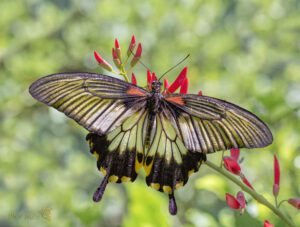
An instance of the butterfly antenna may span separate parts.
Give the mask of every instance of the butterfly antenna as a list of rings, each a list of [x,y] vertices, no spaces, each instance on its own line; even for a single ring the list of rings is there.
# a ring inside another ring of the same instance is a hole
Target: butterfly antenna
[[[166,71],[158,80],[160,81],[163,77],[164,76],[178,66],[186,60],[190,55],[189,53],[186,57],[185,57],[178,63]]]

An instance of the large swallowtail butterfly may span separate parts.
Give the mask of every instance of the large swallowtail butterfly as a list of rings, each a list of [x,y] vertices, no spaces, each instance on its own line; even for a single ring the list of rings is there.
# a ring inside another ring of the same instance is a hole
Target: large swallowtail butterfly
[[[86,137],[90,147],[90,152],[97,157],[97,167],[105,176],[102,182],[93,197],[94,201],[100,201],[108,182],[122,183],[135,180],[139,170],[143,167],[146,173],[146,184],[155,189],[169,194],[169,209],[171,214],[176,214],[177,210],[173,191],[187,183],[190,175],[198,170],[202,162],[206,160],[206,154],[222,150],[234,148],[257,148],[266,146],[272,143],[272,135],[269,129],[258,117],[246,110],[234,104],[215,98],[190,94],[161,94],[161,84],[157,79],[152,82],[151,90],[147,90],[130,83],[109,76],[91,73],[62,73],[44,77],[31,84],[29,91],[34,98],[64,113],[91,132]]]

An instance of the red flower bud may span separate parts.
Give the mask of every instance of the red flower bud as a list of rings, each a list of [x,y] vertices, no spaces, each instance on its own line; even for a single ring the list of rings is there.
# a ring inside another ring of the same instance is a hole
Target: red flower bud
[[[120,48],[119,43],[117,37],[115,40],[115,47],[116,49]]]
[[[142,51],[142,47],[141,43],[139,43],[135,54],[130,64],[132,68],[133,67],[134,67],[141,57]]]
[[[226,201],[229,207],[233,209],[240,209],[240,204],[236,198],[232,195],[228,193],[226,193]]]
[[[134,73],[133,72],[131,78],[132,84],[137,85],[137,81]]]
[[[135,36],[133,35],[128,49],[127,52],[127,56],[129,57],[131,55],[135,48],[136,44]]]
[[[280,168],[278,160],[275,154],[274,156],[274,179],[273,190],[273,194],[276,198],[277,197],[279,192],[280,186],[279,187],[280,183]]]
[[[200,96],[202,96],[202,91],[199,91],[198,94]]]
[[[232,173],[236,175],[240,175],[241,171],[241,169],[238,163],[237,162],[237,161],[230,157],[224,157],[223,159],[225,168]]]
[[[187,74],[187,67],[185,67],[180,73],[173,83],[170,86],[168,90],[169,93],[173,93],[177,90],[180,85],[181,87],[181,85],[185,79]]]
[[[168,88],[170,87],[169,83],[167,79],[164,79],[164,88],[163,95],[170,93],[168,92]]]
[[[186,94],[188,90],[188,80],[187,76],[183,82],[182,82],[180,90],[180,94]]]
[[[119,58],[115,49],[113,47],[112,50],[112,55],[113,59],[118,59]]]
[[[102,58],[102,57],[98,52],[94,51],[94,56],[99,65],[105,69],[109,71],[112,71],[112,66]]]
[[[150,71],[148,69],[147,72],[147,84],[150,91],[152,88],[152,75]]]
[[[121,51],[118,39],[115,39],[115,49],[116,55],[117,55],[120,62],[121,64]]]
[[[113,48],[112,47],[112,52],[113,60],[115,65],[119,70],[121,67],[121,62],[118,55],[117,51]]]
[[[264,225],[264,227],[274,227],[274,225],[273,225],[267,220],[265,220]]]
[[[291,198],[288,200],[288,204],[289,203],[293,206],[299,210],[300,208],[300,199],[298,198]]]
[[[166,90],[170,87],[169,83],[167,79],[164,79],[164,87]]]
[[[237,161],[238,161],[240,153],[240,149],[236,148],[234,148],[230,150],[230,157]]]
[[[156,74],[153,72],[152,75],[152,81],[157,80]]]
[[[136,51],[135,56],[136,58],[140,58],[142,53],[142,47],[141,43],[139,43]]]
[[[253,186],[252,186],[245,176],[241,173],[240,172],[240,176],[242,180],[244,183],[245,184],[250,188],[253,190],[254,190]]]

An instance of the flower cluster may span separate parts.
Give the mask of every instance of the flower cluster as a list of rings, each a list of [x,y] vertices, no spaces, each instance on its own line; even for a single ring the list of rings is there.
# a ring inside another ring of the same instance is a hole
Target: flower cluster
[[[230,156],[227,156],[223,157],[223,160],[224,166],[227,170],[233,174],[240,176],[241,180],[250,188],[253,190],[255,190],[247,179],[242,173],[241,168],[238,162],[240,151],[239,149],[231,149],[230,152]],[[280,183],[280,171],[279,162],[276,156],[274,154],[274,176],[273,193],[275,200],[275,204],[277,208],[284,202],[286,201],[293,206],[298,209],[300,209],[300,199],[298,198],[291,198],[287,200],[282,200],[278,205],[277,199],[278,193],[279,195]],[[240,210],[241,215],[246,207],[245,197],[242,191],[238,192],[236,197],[228,193],[226,193],[226,201],[228,205],[230,208]],[[267,219],[264,223],[264,227],[271,227],[273,226]]]
[[[137,47],[135,52],[136,42],[136,40],[134,35],[133,34],[131,41],[127,50],[126,56],[127,57],[123,58],[121,50],[118,39],[115,39],[114,47],[112,49],[112,56],[114,64],[115,65],[119,72],[118,72],[96,51],[94,51],[94,56],[99,65],[104,69],[110,72],[112,72],[119,75],[122,75],[127,82],[129,81],[127,74],[127,71],[131,71],[133,67],[137,64],[141,57],[142,53],[142,47],[141,43],[138,43]],[[132,72],[132,83],[136,83],[136,79],[134,74]],[[129,63],[130,69],[126,70],[125,66]]]
[[[102,68],[106,70],[115,74],[123,76],[128,83],[129,79],[127,73],[127,72],[131,72],[131,83],[137,86],[137,80],[135,75],[132,71],[133,69],[140,60],[142,53],[142,46],[139,42],[135,52],[136,43],[136,39],[134,35],[133,35],[127,51],[125,60],[123,62],[123,57],[118,39],[115,39],[114,47],[112,49],[112,56],[115,67],[116,66],[117,70],[113,68],[111,64],[110,64],[96,51],[94,51],[94,55],[95,59]],[[176,92],[180,87],[179,93],[184,94],[188,93],[188,80],[187,75],[188,69],[186,66],[179,74],[173,83],[171,85],[167,79],[164,79],[164,89],[163,94],[169,94]],[[155,73],[147,69],[147,88],[151,91],[151,86],[153,81],[158,79]],[[127,62],[129,65],[129,69],[126,69]],[[202,91],[199,91],[198,95],[202,95]],[[131,59],[130,64],[129,62],[130,58]]]

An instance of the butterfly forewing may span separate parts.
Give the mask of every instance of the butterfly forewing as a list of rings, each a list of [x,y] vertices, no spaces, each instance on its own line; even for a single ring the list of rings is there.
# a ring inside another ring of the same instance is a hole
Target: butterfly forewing
[[[214,98],[205,96],[173,94],[164,97],[165,106],[172,114],[172,125],[178,129],[181,138],[188,149],[197,152],[207,153],[234,148],[255,148],[267,146],[272,143],[272,134],[266,125],[257,117],[255,115],[244,109],[228,102]]]
[[[30,86],[30,92],[33,97],[42,102],[57,109],[76,121],[81,125],[91,132],[94,132],[100,135],[106,134],[122,124],[123,121],[134,113],[145,110],[147,94],[149,94],[146,90],[112,77],[97,74],[87,73],[62,73],[48,76],[40,79]]]

